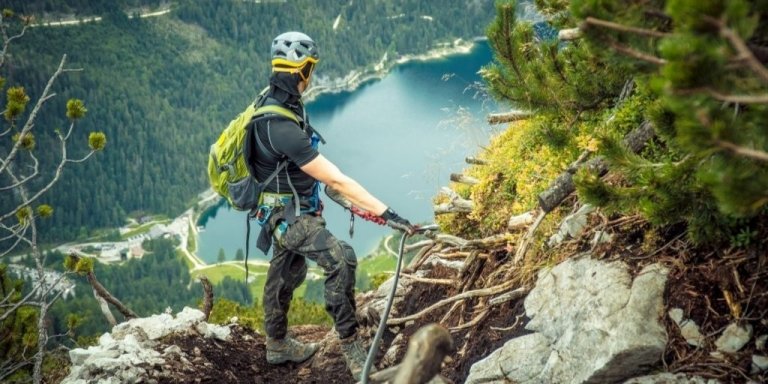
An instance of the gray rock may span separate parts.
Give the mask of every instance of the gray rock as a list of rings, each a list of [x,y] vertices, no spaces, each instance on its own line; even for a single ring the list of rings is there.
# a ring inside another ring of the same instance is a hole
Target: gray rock
[[[596,209],[590,204],[584,204],[574,213],[564,218],[559,228],[558,232],[551,236],[547,244],[552,247],[557,245],[569,238],[575,238],[582,233],[586,225],[589,214]]]
[[[752,358],[752,362],[755,368],[756,368],[760,371],[764,371],[768,370],[768,356],[757,355],[753,355]]]
[[[503,347],[471,367],[467,383],[477,383],[496,380],[507,380],[521,384],[534,383],[591,383],[616,382],[644,373],[643,369],[657,362],[665,349],[666,335],[664,327],[658,321],[663,311],[662,296],[666,281],[667,270],[659,265],[648,266],[632,281],[626,265],[619,262],[607,263],[586,258],[568,260],[550,270],[541,272],[535,287],[524,301],[527,316],[531,319],[526,328],[535,333],[508,341]]]
[[[718,351],[726,353],[733,353],[737,352],[748,343],[752,335],[753,329],[751,324],[740,325],[736,323],[732,323],[726,327],[722,334],[715,342]]]
[[[768,335],[764,335],[757,337],[755,343],[757,349],[761,351],[762,351],[766,350],[766,344],[768,341]]]
[[[559,357],[557,353],[552,353],[549,339],[539,332],[512,339],[505,343],[503,347],[493,352],[485,358],[475,363],[471,368],[465,384],[492,383],[496,382],[503,383],[510,382],[508,378],[513,378],[511,382],[520,383],[551,383],[545,370],[548,365],[557,363]]]
[[[719,381],[712,379],[707,379],[696,376],[687,376],[684,374],[679,374],[663,373],[661,374],[651,375],[630,379],[623,384],[719,384]]]
[[[683,318],[683,310],[679,308],[672,308],[668,313],[670,317],[677,324],[681,334],[688,344],[698,347],[701,347],[705,341],[705,337],[700,332],[699,326],[692,320]]]
[[[79,365],[83,363],[95,352],[95,348],[91,347],[92,348],[86,349],[79,348],[71,349],[69,352],[70,361],[72,362],[72,365]]]
[[[70,351],[70,358],[73,364],[69,375],[61,382],[65,384],[84,383],[148,383],[157,382],[152,379],[147,367],[163,367],[166,363],[166,358],[185,361],[182,351],[178,346],[167,347],[162,354],[154,349],[158,343],[157,339],[173,333],[195,332],[207,337],[211,337],[221,340],[228,340],[231,332],[230,327],[208,324],[203,321],[204,316],[200,310],[186,308],[175,317],[167,313],[128,321],[114,327],[111,334],[103,334],[99,340],[99,345],[83,349],[74,349]]]

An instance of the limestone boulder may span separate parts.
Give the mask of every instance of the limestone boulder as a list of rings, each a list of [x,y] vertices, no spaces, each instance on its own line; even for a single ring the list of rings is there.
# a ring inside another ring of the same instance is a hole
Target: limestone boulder
[[[665,348],[667,338],[664,326],[659,321],[663,313],[663,294],[667,277],[667,269],[657,264],[646,267],[633,280],[625,263],[617,262],[605,262],[583,257],[569,260],[540,273],[536,285],[525,300],[526,315],[531,319],[526,328],[534,333],[513,339],[484,359],[474,364],[466,383],[479,383],[505,380],[521,384],[546,383],[597,383],[618,382],[646,373],[648,368],[658,362]]]

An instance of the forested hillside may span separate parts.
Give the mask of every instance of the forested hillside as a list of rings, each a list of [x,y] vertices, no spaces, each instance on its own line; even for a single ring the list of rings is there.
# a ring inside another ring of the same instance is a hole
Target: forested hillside
[[[86,17],[107,12],[116,8],[123,9],[153,8],[170,3],[166,0],[112,0],[108,1],[80,0],[8,0],[4,2],[4,7],[11,9],[22,14],[30,14],[43,17],[45,19],[69,16]]]
[[[317,71],[317,79],[338,78],[379,61],[387,51],[390,57],[424,52],[439,44],[483,35],[485,26],[492,19],[492,2],[455,0],[437,3],[408,0],[388,2],[354,2],[341,5],[333,1],[302,1],[258,3],[237,1],[182,1],[170,3],[171,13],[154,18],[131,18],[115,6],[105,11],[99,2],[35,2],[18,4],[23,10],[64,12],[82,5],[90,12],[102,12],[102,21],[63,27],[35,27],[27,30],[22,43],[13,46],[6,76],[8,85],[24,84],[31,98],[37,97],[63,55],[67,54],[68,67],[84,69],[62,77],[54,90],[58,95],[81,98],[89,111],[72,138],[78,140],[95,128],[106,133],[107,147],[98,160],[67,170],[47,202],[57,211],[41,231],[45,241],[85,237],[96,228],[120,225],[128,214],[145,211],[177,215],[208,186],[203,172],[209,147],[223,126],[250,102],[267,81],[270,38],[286,30],[301,29],[318,41],[323,59]],[[55,111],[63,109],[64,98],[54,98],[36,124],[52,131],[61,123],[53,117]],[[40,149],[52,146],[52,137],[37,137]],[[124,1],[123,6],[154,5],[158,3]],[[42,169],[54,160],[41,154]]]

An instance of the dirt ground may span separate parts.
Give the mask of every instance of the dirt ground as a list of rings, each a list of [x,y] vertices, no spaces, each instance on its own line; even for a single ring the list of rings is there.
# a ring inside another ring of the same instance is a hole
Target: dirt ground
[[[594,233],[590,231],[553,252],[561,252],[560,258],[590,250],[596,258],[626,261],[635,274],[646,265],[659,262],[670,270],[665,298],[665,314],[662,319],[667,328],[669,339],[663,360],[656,369],[674,373],[682,373],[717,379],[724,383],[768,382],[768,374],[753,372],[750,357],[767,351],[756,351],[754,336],[768,334],[768,242],[764,241],[749,250],[719,250],[695,248],[683,240],[681,227],[655,233],[656,239],[650,242],[643,222],[622,219],[621,224],[610,229],[615,233],[622,234],[609,244],[593,247],[587,243]],[[292,327],[290,332],[302,341],[322,341],[321,350],[306,363],[273,366],[266,363],[264,337],[248,329],[234,326],[232,341],[226,343],[189,335],[176,337],[168,342],[180,346],[192,364],[178,362],[171,366],[157,368],[160,383],[354,383],[345,365],[333,332],[321,326]],[[408,338],[421,327],[429,323],[442,321],[450,327],[466,326],[451,332],[455,350],[443,364],[441,376],[455,383],[463,383],[472,365],[503,345],[509,339],[526,334],[523,300],[519,299],[495,306],[478,323],[471,323],[481,309],[479,299],[471,299],[446,317],[451,306],[447,305],[404,327],[401,331],[405,338],[395,339],[392,333],[385,333],[379,356],[396,341],[402,345],[393,361],[399,362],[404,355]],[[427,283],[414,283],[414,288],[396,310],[401,314],[413,314],[438,301],[457,294],[457,287]],[[719,359],[710,354],[715,351],[714,341],[726,326],[735,322],[753,327],[753,339],[737,354]],[[695,321],[708,338],[704,346],[697,348],[686,343],[675,324],[666,314],[671,308],[682,308],[685,318]],[[498,277],[489,276],[509,263],[509,253],[503,249],[495,249],[485,258],[476,278],[478,284]],[[432,268],[429,279],[457,279],[456,271],[440,266]],[[374,334],[369,326],[364,332]]]
[[[223,342],[194,335],[177,336],[166,341],[166,345],[177,345],[189,355],[191,366],[178,361],[172,366],[162,367],[162,373],[158,372],[159,384],[184,383],[303,383],[344,384],[355,383],[339,354],[324,365],[323,369],[313,369],[312,365],[315,359],[322,359],[328,356],[319,352],[311,359],[301,364],[289,363],[278,365],[271,365],[266,362],[265,337],[247,328],[234,326],[231,341]],[[317,342],[321,341],[329,331],[327,327],[313,326],[292,327],[290,331],[298,340]]]

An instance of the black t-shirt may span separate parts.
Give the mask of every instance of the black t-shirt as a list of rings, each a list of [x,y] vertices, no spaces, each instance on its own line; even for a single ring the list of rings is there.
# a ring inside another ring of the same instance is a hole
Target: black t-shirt
[[[300,167],[310,162],[318,156],[319,152],[311,146],[310,135],[294,122],[283,118],[276,118],[257,122],[256,133],[271,154],[265,154],[259,149],[256,159],[256,175],[258,180],[265,180],[276,168],[281,157],[289,161],[287,167],[280,172],[276,178],[267,185],[265,191],[277,193],[292,193],[288,181],[288,176],[299,195],[304,196],[310,196],[313,192],[312,188],[316,180],[302,171]],[[254,142],[254,148],[260,147]]]

